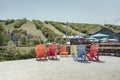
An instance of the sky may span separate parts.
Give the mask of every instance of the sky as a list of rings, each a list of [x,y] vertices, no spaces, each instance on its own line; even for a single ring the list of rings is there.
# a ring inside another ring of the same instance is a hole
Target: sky
[[[51,21],[68,22],[83,23],[103,24],[107,23],[108,24],[116,24],[120,25],[120,0],[0,0],[0,20],[13,19],[17,19],[26,18],[30,20],[35,19],[41,20],[42,21],[46,20]]]

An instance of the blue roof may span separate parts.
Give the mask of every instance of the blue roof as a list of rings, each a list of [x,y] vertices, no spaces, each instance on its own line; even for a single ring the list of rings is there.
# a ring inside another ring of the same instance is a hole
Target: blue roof
[[[91,36],[96,37],[108,37],[109,35],[98,33],[94,35]]]

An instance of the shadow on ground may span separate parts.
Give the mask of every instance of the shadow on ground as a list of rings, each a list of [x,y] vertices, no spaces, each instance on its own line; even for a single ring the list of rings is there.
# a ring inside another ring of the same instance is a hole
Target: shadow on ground
[[[101,63],[105,63],[105,61],[98,61],[94,60],[91,62]]]
[[[37,60],[36,61],[44,62],[49,60],[47,59],[39,59]]]
[[[48,60],[55,61],[60,61],[60,59],[59,58],[55,59],[57,58],[51,58]]]
[[[86,61],[82,60],[81,60],[75,60],[73,61],[83,63],[90,64],[91,62],[87,60]]]

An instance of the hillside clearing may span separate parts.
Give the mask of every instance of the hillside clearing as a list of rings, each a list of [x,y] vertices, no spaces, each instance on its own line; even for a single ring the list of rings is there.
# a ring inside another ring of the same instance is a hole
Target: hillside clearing
[[[36,29],[35,24],[31,21],[27,21],[26,23],[22,25],[23,26],[19,28],[25,30],[26,30],[28,34],[33,34],[31,35],[38,36],[39,37],[40,35],[40,38],[44,41],[46,41],[47,40],[41,31],[41,30]]]

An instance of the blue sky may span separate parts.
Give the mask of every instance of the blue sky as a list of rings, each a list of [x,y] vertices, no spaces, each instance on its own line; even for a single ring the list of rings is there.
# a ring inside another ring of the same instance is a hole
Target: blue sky
[[[31,20],[34,19],[38,19],[44,21],[44,20],[48,20],[64,22],[72,22],[87,23],[104,24],[106,20],[106,23],[115,24],[119,24],[120,26],[120,0],[0,0],[0,19],[17,19],[26,18]]]

